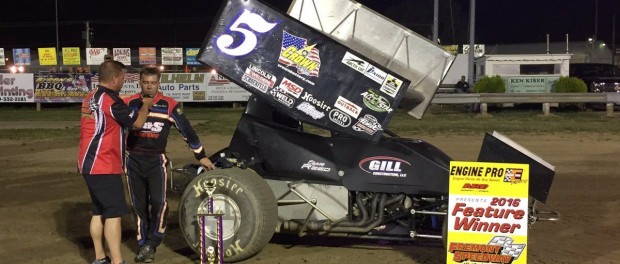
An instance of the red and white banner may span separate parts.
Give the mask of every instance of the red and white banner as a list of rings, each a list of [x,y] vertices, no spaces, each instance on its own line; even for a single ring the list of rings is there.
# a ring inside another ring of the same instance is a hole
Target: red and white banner
[[[130,65],[131,65],[131,52],[130,48],[113,48],[113,59],[122,63],[127,66]]]
[[[107,55],[107,48],[86,48],[86,53],[87,65],[100,65],[104,60],[105,55]]]

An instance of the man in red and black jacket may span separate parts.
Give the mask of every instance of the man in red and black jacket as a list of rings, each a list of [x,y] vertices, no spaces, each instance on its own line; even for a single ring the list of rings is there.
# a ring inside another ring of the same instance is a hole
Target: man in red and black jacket
[[[100,83],[95,90],[89,93],[82,103],[81,114],[80,140],[78,158],[78,170],[84,176],[92,201],[92,216],[90,224],[90,232],[94,244],[96,259],[93,264],[124,263],[120,250],[121,238],[121,216],[128,212],[125,202],[124,188],[121,176],[123,167],[123,160],[125,141],[124,129],[141,128],[147,117],[148,109],[152,102],[151,98],[140,101],[140,107],[131,110],[118,95],[123,85],[125,73],[123,64],[115,61],[106,61],[101,64],[99,70],[99,77]],[[106,254],[103,245],[103,236],[107,242],[110,251],[111,259]]]
[[[146,67],[140,71],[140,80],[141,92],[125,99],[130,108],[138,109],[143,98],[153,98],[153,104],[150,108],[147,119],[142,129],[133,131],[129,134],[127,142],[127,150],[126,171],[131,201],[137,219],[137,240],[140,247],[135,258],[135,262],[153,262],[156,247],[162,242],[166,228],[166,218],[168,211],[168,206],[166,198],[166,186],[167,178],[166,167],[167,159],[165,155],[168,136],[171,126],[175,126],[193,152],[195,157],[205,169],[210,170],[216,168],[208,158],[197,135],[187,119],[177,101],[158,92],[161,73],[154,67]]]

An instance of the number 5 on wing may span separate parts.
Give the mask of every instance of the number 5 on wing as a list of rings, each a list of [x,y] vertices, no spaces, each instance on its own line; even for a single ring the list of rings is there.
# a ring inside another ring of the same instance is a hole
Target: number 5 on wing
[[[249,53],[257,46],[257,37],[255,33],[247,29],[239,27],[244,24],[254,31],[261,33],[267,32],[274,28],[277,24],[276,22],[272,23],[269,22],[259,15],[244,9],[244,11],[232,24],[229,28],[230,31],[237,32],[243,35],[244,37],[243,41],[237,47],[229,47],[233,44],[234,40],[233,36],[229,34],[224,34],[218,37],[216,41],[217,47],[224,53],[233,56],[241,56]]]

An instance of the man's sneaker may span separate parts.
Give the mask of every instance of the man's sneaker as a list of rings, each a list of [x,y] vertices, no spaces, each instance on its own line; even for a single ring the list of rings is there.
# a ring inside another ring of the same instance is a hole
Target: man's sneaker
[[[135,258],[136,263],[137,262],[141,262],[148,263],[153,262],[154,258],[155,250],[157,248],[147,245],[143,245],[139,250]]]
[[[107,256],[106,257],[101,259],[97,259],[91,262],[90,264],[109,264],[111,263],[111,259]]]

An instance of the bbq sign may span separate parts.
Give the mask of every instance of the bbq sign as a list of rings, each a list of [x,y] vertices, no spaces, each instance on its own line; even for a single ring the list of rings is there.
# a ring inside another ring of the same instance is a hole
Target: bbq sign
[[[385,67],[368,59],[320,32],[287,15],[274,10],[257,0],[232,0],[224,1],[219,14],[199,52],[197,60],[214,68],[219,73],[296,120],[330,130],[371,140],[378,141],[383,133],[383,127],[387,127],[395,109],[403,97],[406,89],[397,89],[385,84],[389,77],[391,82],[399,83],[403,87],[409,87],[410,81],[394,73]]]
[[[449,191],[447,263],[527,263],[527,257],[528,197],[529,164],[490,163],[476,162],[464,162],[452,161],[450,165],[450,182]]]

